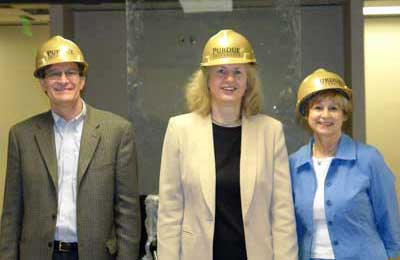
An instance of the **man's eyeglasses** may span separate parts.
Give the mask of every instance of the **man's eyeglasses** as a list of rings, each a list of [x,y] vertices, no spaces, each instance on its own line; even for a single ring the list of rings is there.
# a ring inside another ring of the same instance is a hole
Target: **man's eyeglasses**
[[[71,70],[60,71],[54,70],[50,70],[45,72],[45,78],[49,80],[59,80],[62,78],[62,74],[64,74],[67,79],[72,80],[76,79],[80,76],[80,72],[79,71],[74,69],[69,69]]]

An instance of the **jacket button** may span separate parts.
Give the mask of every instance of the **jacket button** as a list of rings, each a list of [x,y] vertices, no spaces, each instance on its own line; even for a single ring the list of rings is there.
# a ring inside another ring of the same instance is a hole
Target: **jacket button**
[[[51,216],[54,221],[56,218],[56,214],[52,214],[52,216]]]
[[[48,242],[48,247],[51,248],[53,243],[52,242]]]
[[[333,203],[329,200],[327,200],[326,203],[327,206],[331,206],[332,204]]]
[[[333,222],[332,221],[328,221],[328,225],[331,226],[332,226]]]
[[[336,240],[332,242],[334,243],[333,244],[336,246],[340,243]]]
[[[327,182],[326,185],[328,187],[329,187],[333,184],[331,182]]]

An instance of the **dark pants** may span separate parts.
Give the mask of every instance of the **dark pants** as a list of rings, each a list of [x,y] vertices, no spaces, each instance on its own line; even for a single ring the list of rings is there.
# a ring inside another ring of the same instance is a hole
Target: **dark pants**
[[[59,250],[54,250],[52,260],[79,260],[78,253],[78,251],[63,252],[57,251]]]

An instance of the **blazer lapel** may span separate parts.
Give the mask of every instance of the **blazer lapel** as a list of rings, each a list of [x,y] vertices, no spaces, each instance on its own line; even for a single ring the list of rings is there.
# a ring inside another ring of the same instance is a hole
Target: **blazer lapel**
[[[38,120],[37,125],[36,123],[37,128],[34,135],[36,143],[38,146],[40,153],[47,168],[49,174],[52,180],[54,186],[57,192],[58,187],[57,168],[57,157],[56,153],[54,136],[53,125],[53,119],[50,111],[44,115],[39,122]]]
[[[242,134],[241,147],[240,170],[240,182],[241,200],[242,212],[244,219],[246,218],[251,202],[253,195],[254,187],[257,173],[258,145],[258,136],[257,125],[254,118],[250,118],[243,116],[242,121]]]
[[[196,160],[198,161],[198,167],[200,174],[200,179],[202,191],[204,198],[212,216],[215,217],[215,193],[216,181],[214,149],[213,138],[212,125],[210,116],[203,117],[198,115],[196,115],[198,119],[198,125],[192,125],[195,132],[193,136],[198,137],[197,142]]]
[[[88,166],[93,157],[95,151],[100,140],[100,135],[97,130],[100,128],[100,124],[95,116],[95,112],[90,106],[86,104],[87,112],[84,124],[83,129],[81,140],[78,167],[78,188],[80,187],[80,183],[86,172]]]

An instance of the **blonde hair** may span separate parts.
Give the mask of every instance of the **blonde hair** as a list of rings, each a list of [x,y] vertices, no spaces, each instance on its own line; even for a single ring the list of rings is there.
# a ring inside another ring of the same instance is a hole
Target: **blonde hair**
[[[211,97],[208,85],[209,68],[205,67],[202,67],[194,72],[186,86],[186,101],[187,109],[191,112],[196,112],[204,116],[208,115],[211,111]],[[247,64],[246,68],[247,78],[247,88],[242,100],[242,105],[241,112],[246,116],[251,116],[257,114],[261,111],[263,98],[261,88],[261,81],[256,66],[252,64]]]
[[[324,99],[332,100],[337,103],[339,107],[343,112],[346,118],[342,126],[342,131],[349,133],[351,132],[352,106],[352,100],[349,100],[342,92],[335,90],[332,89],[328,90],[322,91],[315,94],[307,100],[304,105],[305,116],[303,116],[299,113],[297,113],[297,117],[299,124],[309,132],[312,133],[312,131],[308,124],[307,118],[308,118],[310,108],[315,104],[320,101]]]

